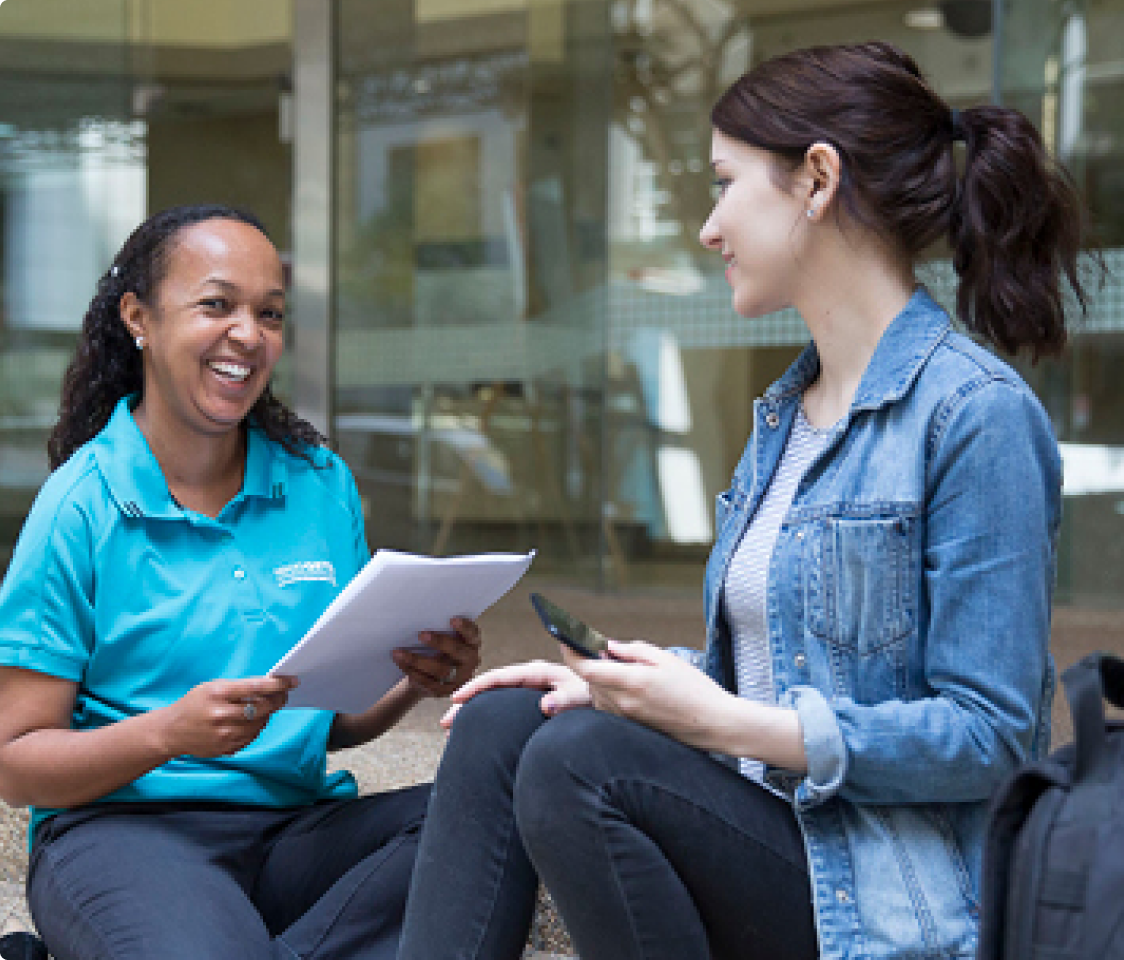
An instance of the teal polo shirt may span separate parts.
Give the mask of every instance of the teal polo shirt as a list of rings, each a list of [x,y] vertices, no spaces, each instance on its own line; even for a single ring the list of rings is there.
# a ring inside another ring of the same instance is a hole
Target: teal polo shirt
[[[202,681],[263,675],[300,637],[368,558],[362,513],[354,481],[343,461],[326,449],[311,449],[310,463],[250,428],[243,489],[214,520],[178,506],[131,412],[131,397],[120,401],[106,427],[48,478],[29,513],[0,591],[0,663],[61,677],[79,684],[72,724],[76,730],[93,729],[172,703]],[[257,740],[232,756],[214,758],[178,757],[102,799],[109,801],[221,801],[281,807],[356,795],[355,780],[345,772],[326,774],[326,752],[332,712],[290,708],[273,715]],[[32,808],[32,826],[56,811]]]

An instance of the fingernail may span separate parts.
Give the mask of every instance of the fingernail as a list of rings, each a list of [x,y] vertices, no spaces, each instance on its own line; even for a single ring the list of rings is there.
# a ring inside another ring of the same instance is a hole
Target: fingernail
[[[545,713],[549,714],[554,712],[556,708],[556,702],[554,698],[550,696],[545,696],[541,705],[544,712]]]

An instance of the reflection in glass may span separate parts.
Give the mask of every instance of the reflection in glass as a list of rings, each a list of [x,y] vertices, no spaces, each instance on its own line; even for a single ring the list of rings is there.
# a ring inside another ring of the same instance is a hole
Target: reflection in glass
[[[1109,274],[1086,322],[1075,330],[1065,357],[1023,371],[1044,401],[1058,432],[1065,467],[1063,527],[1059,549],[1058,596],[1063,603],[1118,606],[1124,593],[1124,546],[1119,535],[1124,518],[1124,488],[1120,469],[1124,459],[1124,394],[1117,371],[1124,354],[1124,182],[1119,175],[1124,128],[1124,32],[1124,3],[1068,3],[1060,6],[1041,2],[1011,7],[1007,13],[1002,76],[1004,101],[1017,105],[1040,123],[1040,131],[1080,186],[1092,211]]]
[[[288,262],[291,177],[285,113],[290,62],[288,2],[236,6],[217,0],[198,0],[189,11],[172,0],[6,0],[0,13],[0,59],[6,74],[0,89],[0,567],[4,564],[32,498],[47,474],[46,437],[56,415],[62,376],[95,284],[128,234],[149,212],[179,203],[213,201],[249,207],[260,216]],[[275,379],[279,394],[287,394],[286,364]]]
[[[438,553],[538,548],[537,568],[555,566],[595,575],[600,553],[600,390],[603,356],[605,113],[588,93],[606,89],[603,5],[584,1],[551,6],[390,3],[386,23],[373,21],[365,5],[347,2],[340,5],[339,180],[335,436],[355,474],[367,510],[371,543]]]
[[[31,501],[47,475],[46,436],[55,419],[62,376],[91,293],[108,260],[146,208],[145,126],[131,116],[128,87],[124,78],[124,2],[104,0],[83,5],[65,0],[9,0],[0,16],[0,57],[7,70],[0,92],[0,570],[4,567]]]

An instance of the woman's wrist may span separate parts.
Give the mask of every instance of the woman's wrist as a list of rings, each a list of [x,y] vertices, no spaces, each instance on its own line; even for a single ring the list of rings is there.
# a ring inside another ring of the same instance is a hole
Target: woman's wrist
[[[403,678],[375,704],[365,712],[357,714],[337,713],[333,721],[328,745],[331,750],[357,746],[379,737],[393,726],[426,696],[425,691],[419,689]]]
[[[799,716],[794,709],[748,700],[727,692],[719,703],[711,733],[712,743],[704,744],[705,748],[729,755],[760,760],[770,766],[780,767],[801,774],[806,773],[807,765]]]

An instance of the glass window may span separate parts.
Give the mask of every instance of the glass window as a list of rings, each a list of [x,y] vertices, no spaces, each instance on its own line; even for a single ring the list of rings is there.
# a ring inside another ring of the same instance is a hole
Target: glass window
[[[1007,12],[1001,52],[1002,96],[1035,120],[1052,151],[1070,170],[1087,198],[1108,270],[1106,285],[1096,297],[1088,322],[1076,329],[1065,358],[1024,371],[1045,401],[1057,429],[1065,463],[1065,520],[1059,558],[1059,600],[1090,610],[1119,607],[1124,593],[1124,390],[1115,372],[1124,355],[1124,177],[1120,173],[1124,147],[1124,2],[1114,1],[1058,5],[1042,2],[1015,5]],[[1100,645],[1124,642],[1124,626],[1115,619]]]
[[[782,372],[806,341],[804,326],[791,311],[748,323],[733,313],[719,263],[696,240],[710,206],[708,110],[722,89],[752,64],[786,50],[817,43],[886,38],[913,54],[942,96],[959,108],[998,98],[1026,111],[1081,184],[1095,213],[1113,267],[1124,217],[1116,155],[1121,134],[1119,0],[1059,6],[1041,0],[1006,6],[998,24],[989,0],[901,0],[860,6],[748,0],[555,0],[393,0],[375,18],[360,0],[339,0],[335,436],[357,475],[368,510],[371,543],[431,551],[539,546],[542,565],[617,587],[678,586],[695,590],[711,539],[713,498],[726,484],[748,436],[752,399]],[[1022,367],[1053,415],[1067,456],[1067,508],[1059,575],[1059,597],[1113,603],[1124,564],[1098,561],[1115,550],[1114,519],[1124,513],[1117,486],[1114,379],[1118,289],[1111,280],[1065,361]],[[951,307],[955,285],[949,263],[938,253],[921,271],[936,296]],[[1112,489],[1077,492],[1084,470]]]
[[[438,553],[538,547],[539,564],[595,576],[601,555],[601,390],[604,356],[606,143],[610,60],[605,4],[593,2],[386,2],[374,18],[367,3],[345,0],[339,5],[339,105],[335,403],[334,434],[355,475],[368,513],[370,543]]]
[[[56,417],[62,375],[95,283],[118,246],[144,212],[146,184],[144,124],[133,115],[127,78],[126,9],[123,0],[9,0],[0,11],[0,59],[6,70],[0,90],[0,570],[3,566],[35,493],[47,475],[46,436]]]
[[[786,368],[806,342],[806,329],[792,310],[749,322],[733,313],[720,259],[701,248],[697,237],[710,209],[710,108],[722,91],[751,65],[790,49],[821,43],[854,42],[875,37],[893,41],[915,56],[941,94],[957,107],[988,101],[994,84],[990,25],[989,4],[970,0],[932,5],[898,2],[851,6],[753,2],[678,3],[671,0],[633,0],[613,4],[614,60],[613,109],[610,131],[608,392],[606,397],[607,515],[625,547],[611,558],[612,581],[619,585],[696,584],[712,539],[713,498],[726,487],[749,434],[752,402]],[[938,298],[950,303],[954,286],[947,262],[936,261],[926,266],[924,276]]]
[[[1038,125],[1051,151],[1072,173],[1087,199],[1110,272],[1062,361],[1017,364],[1051,413],[1065,460],[1065,509],[1060,544],[1055,629],[1069,658],[1082,649],[1124,646],[1124,623],[1119,614],[1124,582],[1124,395],[1114,371],[1124,352],[1124,253],[1124,163],[1124,2],[1058,4],[1038,0],[1002,5],[1003,22],[992,23],[992,4],[983,0],[949,0],[850,6],[758,2],[677,3],[665,0],[613,3],[614,91],[610,137],[608,378],[606,398],[607,514],[628,536],[608,567],[619,586],[673,583],[697,587],[710,536],[710,504],[727,483],[748,435],[752,402],[804,345],[804,327],[789,313],[747,322],[733,313],[717,259],[703,252],[695,238],[709,209],[705,171],[710,133],[707,115],[716,95],[744,69],[774,54],[815,43],[885,38],[910,51],[950,105],[962,107],[995,99],[1021,109]],[[938,298],[951,308],[955,283],[948,261],[938,254],[920,273]]]
[[[0,55],[5,77],[0,87],[0,570],[4,567],[33,496],[47,475],[46,437],[56,418],[62,377],[95,284],[128,234],[148,213],[177,203],[215,201],[250,208],[260,216],[286,259],[290,243],[291,151],[288,117],[292,17],[289,0],[204,0],[187,6],[174,0],[6,0],[0,10]],[[278,372],[278,392],[285,395],[289,369],[285,363]]]

